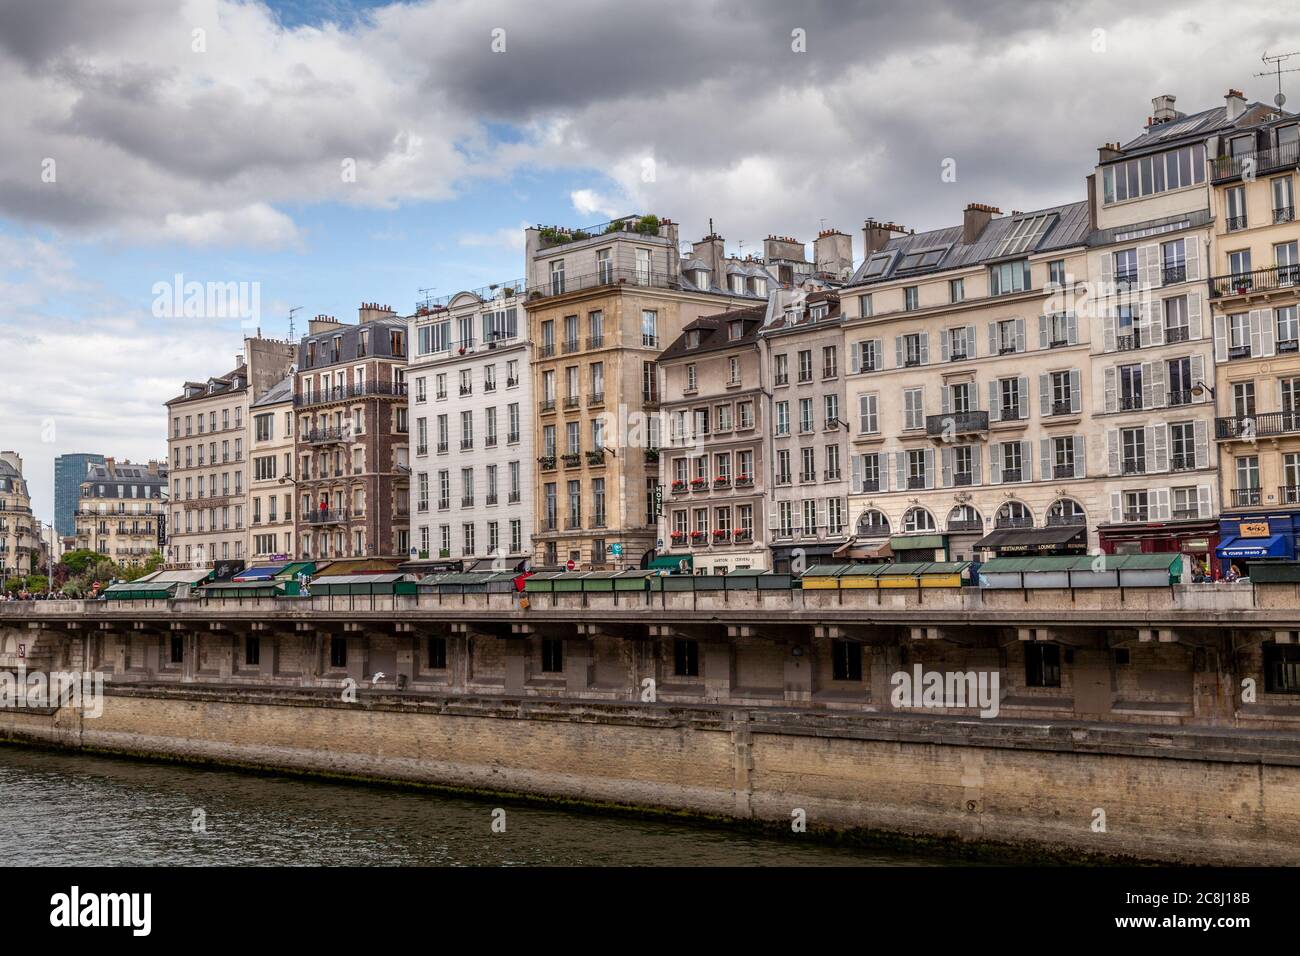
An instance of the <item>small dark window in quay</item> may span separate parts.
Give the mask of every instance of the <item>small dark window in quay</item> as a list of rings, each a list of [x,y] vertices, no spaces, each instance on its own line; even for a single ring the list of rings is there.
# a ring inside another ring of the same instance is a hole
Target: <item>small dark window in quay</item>
[[[833,679],[841,681],[862,681],[862,662],[861,645],[856,642],[832,639]]]
[[[698,641],[689,639],[674,639],[674,676],[699,677],[699,670]]]
[[[346,637],[336,636],[331,638],[330,651],[330,664],[332,668],[345,668],[347,665],[347,641]]]
[[[1061,659],[1060,646],[1053,644],[1034,642],[1026,645],[1026,685],[1032,687],[1061,687]]]
[[[447,665],[447,643],[445,637],[431,636],[428,641],[428,668],[433,669],[445,669]]]
[[[563,671],[563,639],[543,639],[541,644],[542,666],[542,671],[548,673],[557,673]]]

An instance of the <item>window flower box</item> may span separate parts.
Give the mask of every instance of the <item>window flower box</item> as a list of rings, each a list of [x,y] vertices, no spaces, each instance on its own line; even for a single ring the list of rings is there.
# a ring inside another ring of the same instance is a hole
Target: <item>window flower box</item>
[[[674,494],[686,492],[687,488],[687,482],[680,480],[674,480],[671,485],[671,489]]]
[[[671,533],[670,537],[673,543],[677,544],[685,542],[687,536],[685,532],[675,531]]]
[[[713,482],[713,486],[716,488],[729,486],[732,480],[728,477],[716,477]]]
[[[694,542],[700,542],[704,540],[706,535],[704,531],[697,531],[691,531],[691,540]]]
[[[724,541],[729,539],[731,535],[731,531],[727,529],[715,529],[713,532],[713,537],[715,541]]]
[[[708,483],[707,478],[693,478],[690,483],[693,490],[700,490],[706,487]]]
[[[753,480],[751,476],[747,475],[738,475],[735,482],[737,487],[747,487],[752,486]]]

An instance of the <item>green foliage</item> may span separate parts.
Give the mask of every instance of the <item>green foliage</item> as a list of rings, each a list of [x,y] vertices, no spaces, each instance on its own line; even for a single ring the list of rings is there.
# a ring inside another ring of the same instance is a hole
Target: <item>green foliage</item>
[[[660,228],[660,222],[657,215],[651,214],[640,217],[635,229],[638,233],[649,235],[657,235]]]
[[[90,565],[100,562],[104,557],[97,552],[89,549],[78,549],[65,553],[61,563],[67,567],[70,574],[74,576],[81,575]]]

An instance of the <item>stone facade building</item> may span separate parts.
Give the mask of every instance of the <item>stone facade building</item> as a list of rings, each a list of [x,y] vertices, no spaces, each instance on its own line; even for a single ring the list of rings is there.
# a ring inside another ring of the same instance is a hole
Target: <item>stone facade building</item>
[[[410,557],[418,561],[453,561],[468,569],[480,561],[501,561],[511,568],[531,558],[534,526],[534,484],[532,355],[523,300],[523,279],[475,291],[464,291],[421,306],[409,320],[412,351],[408,372],[408,414],[412,423],[413,469],[409,508],[413,521]]]
[[[141,565],[151,555],[161,550],[167,509],[168,475],[166,462],[151,461],[139,464],[107,457],[102,465],[91,465],[81,486],[75,517],[76,548],[95,551],[121,566]]]
[[[245,349],[230,372],[201,382],[186,382],[180,395],[166,403],[170,420],[168,447],[171,482],[167,556],[168,565],[191,568],[213,568],[228,562],[235,568],[248,559],[249,407],[282,381],[294,365],[294,344],[259,337],[245,339]]]
[[[293,399],[298,418],[295,440],[297,461],[295,531],[299,557],[314,559],[346,557],[407,557],[410,543],[408,513],[410,482],[405,369],[408,357],[408,322],[386,306],[363,302],[357,324],[349,325],[323,315],[313,319],[298,348],[297,386]]]
[[[294,555],[294,510],[296,474],[294,388],[296,380],[292,372],[250,406],[250,500],[248,553],[254,561],[287,559]]]
[[[660,457],[663,504],[658,533],[660,555],[683,559],[693,569],[715,573],[740,569],[768,570],[771,566],[766,520],[768,471],[765,455],[768,407],[758,334],[767,316],[766,306],[759,305],[701,318],[687,324],[682,333],[658,359],[666,434]]]
[[[30,574],[36,567],[38,546],[28,487],[23,475],[22,457],[15,451],[0,451],[0,580],[11,576]]]

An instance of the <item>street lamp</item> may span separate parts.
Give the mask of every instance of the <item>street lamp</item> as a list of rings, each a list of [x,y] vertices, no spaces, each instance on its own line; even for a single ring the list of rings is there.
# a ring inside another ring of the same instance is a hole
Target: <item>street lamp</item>
[[[1207,384],[1201,381],[1197,381],[1192,386],[1191,391],[1194,396],[1199,397],[1208,392],[1212,400],[1216,400],[1216,393],[1214,387]]]

